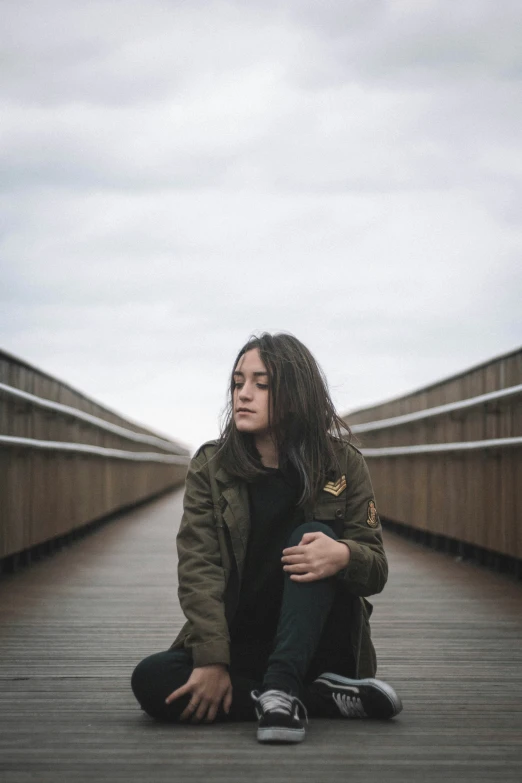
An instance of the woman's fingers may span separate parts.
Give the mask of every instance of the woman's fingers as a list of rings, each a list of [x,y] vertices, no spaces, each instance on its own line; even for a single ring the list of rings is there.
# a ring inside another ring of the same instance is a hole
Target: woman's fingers
[[[223,703],[224,711],[228,714],[230,710],[232,702],[232,687],[230,686],[227,691],[224,698]]]
[[[202,721],[207,713],[209,707],[209,703],[206,699],[202,699],[199,704],[197,709],[193,715],[191,722],[198,723]]]
[[[194,668],[190,677],[186,684],[175,691],[166,698],[167,705],[181,696],[189,694],[189,700],[180,716],[181,721],[189,720],[193,723],[198,723],[204,720],[209,723],[214,720],[220,705],[225,696],[231,692],[232,688],[229,674],[225,666],[220,663]],[[231,695],[226,703],[230,709]]]
[[[202,720],[206,723],[212,723],[216,717],[221,703],[224,711],[228,715],[232,702],[232,686],[230,685],[222,696],[216,699],[208,700],[205,705],[205,712],[200,707],[191,722],[198,722]]]
[[[302,574],[290,574],[290,580],[298,582],[310,582],[319,580],[321,577],[311,572],[307,572]]]
[[[211,703],[208,708],[207,717],[206,715],[205,721],[206,723],[210,723],[214,721],[216,717],[219,706],[219,702],[215,703]]]
[[[291,556],[302,555],[308,550],[305,546],[294,546],[296,547],[285,548],[282,552],[283,556],[287,557]]]
[[[302,538],[299,545],[306,545],[319,538],[325,536],[325,534],[319,531],[315,531],[313,532],[305,533]]]
[[[291,565],[285,565],[283,568],[284,571],[290,573],[304,573],[309,572],[310,568],[309,564],[303,563],[298,563]]]
[[[305,555],[287,555],[281,558],[281,562],[285,565],[306,565],[306,563],[310,563],[310,558]]]
[[[188,704],[183,711],[180,716],[180,720],[183,721],[187,720],[191,718],[198,707],[199,703],[192,697]]]
[[[165,700],[166,704],[170,704],[171,702],[184,695],[191,690],[187,683],[170,694]]]
[[[209,723],[215,720],[221,701],[221,699],[213,700],[202,697],[198,703],[193,697],[179,718],[183,721],[188,720],[192,723],[199,723],[203,721]],[[227,710],[226,704],[224,704],[225,713],[230,709],[231,699],[231,695],[230,697]]]
[[[224,712],[228,714],[230,710],[232,702],[232,687],[230,684],[226,691],[222,697],[216,701],[210,704],[207,715],[206,722],[213,722],[215,719],[221,703],[222,703]]]

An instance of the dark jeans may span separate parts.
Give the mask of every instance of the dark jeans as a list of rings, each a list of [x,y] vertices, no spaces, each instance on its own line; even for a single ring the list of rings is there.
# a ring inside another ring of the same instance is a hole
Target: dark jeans
[[[275,640],[263,642],[236,642],[231,645],[231,661],[229,670],[233,691],[233,701],[228,715],[219,709],[217,720],[256,720],[254,706],[250,695],[252,690],[275,688],[293,693],[301,698],[311,716],[321,714],[320,701],[309,686],[322,672],[331,671],[353,678],[355,670],[350,638],[350,618],[347,614],[346,599],[341,600],[339,585],[331,578],[305,583],[294,582],[286,574],[281,611]],[[164,704],[166,696],[187,682],[192,672],[192,660],[189,649],[172,649],[146,657],[136,668],[132,676],[132,688],[139,703],[148,714],[162,720],[176,721],[191,698],[189,694],[168,705]],[[290,536],[286,546],[297,546],[304,533],[320,531],[332,538],[338,539],[330,527],[320,522],[312,521],[299,526]]]

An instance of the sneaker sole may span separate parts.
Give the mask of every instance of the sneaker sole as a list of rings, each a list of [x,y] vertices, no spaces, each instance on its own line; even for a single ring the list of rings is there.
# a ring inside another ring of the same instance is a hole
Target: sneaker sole
[[[257,738],[259,742],[272,743],[297,743],[302,742],[305,738],[305,729],[293,729],[277,727],[258,728],[257,733]]]
[[[321,682],[327,685],[335,684],[352,688],[359,688],[365,685],[371,686],[385,695],[392,706],[393,712],[389,717],[394,717],[402,711],[403,707],[402,702],[393,689],[385,682],[374,678],[370,678],[359,680],[350,679],[334,673],[324,673],[321,677],[317,678],[316,682]]]

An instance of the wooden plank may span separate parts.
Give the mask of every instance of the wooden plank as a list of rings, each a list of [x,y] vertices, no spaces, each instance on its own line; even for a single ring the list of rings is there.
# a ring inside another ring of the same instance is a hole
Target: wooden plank
[[[175,534],[180,517],[182,492],[176,492],[132,513],[47,560],[0,581],[0,780],[4,783],[74,781],[181,782],[239,781],[296,783],[329,780],[371,783],[500,781],[507,783],[519,782],[522,763],[522,586],[505,578],[387,534],[386,543],[391,567],[390,582],[382,595],[376,596],[372,627],[380,662],[379,675],[394,685],[404,701],[404,712],[392,722],[312,720],[305,743],[298,746],[265,747],[256,743],[253,723],[193,727],[156,724],[138,709],[128,685],[133,666],[144,656],[168,647],[183,620],[176,598]]]

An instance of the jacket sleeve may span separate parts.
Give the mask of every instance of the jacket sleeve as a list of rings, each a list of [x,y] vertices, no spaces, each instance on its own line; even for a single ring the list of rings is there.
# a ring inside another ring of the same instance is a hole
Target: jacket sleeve
[[[348,565],[336,575],[352,594],[363,597],[381,592],[386,584],[388,573],[388,565],[383,545],[381,525],[376,510],[373,490],[368,469],[361,453],[352,447],[347,466],[347,493],[343,536],[339,539],[350,548],[350,559]]]
[[[191,460],[186,479],[183,514],[177,539],[178,561],[178,595],[181,607],[188,621],[189,629],[184,645],[191,649],[194,667],[217,663],[229,665],[230,661],[228,625],[226,621],[224,604],[225,576],[221,560],[214,515],[209,473],[204,452],[201,451]]]

